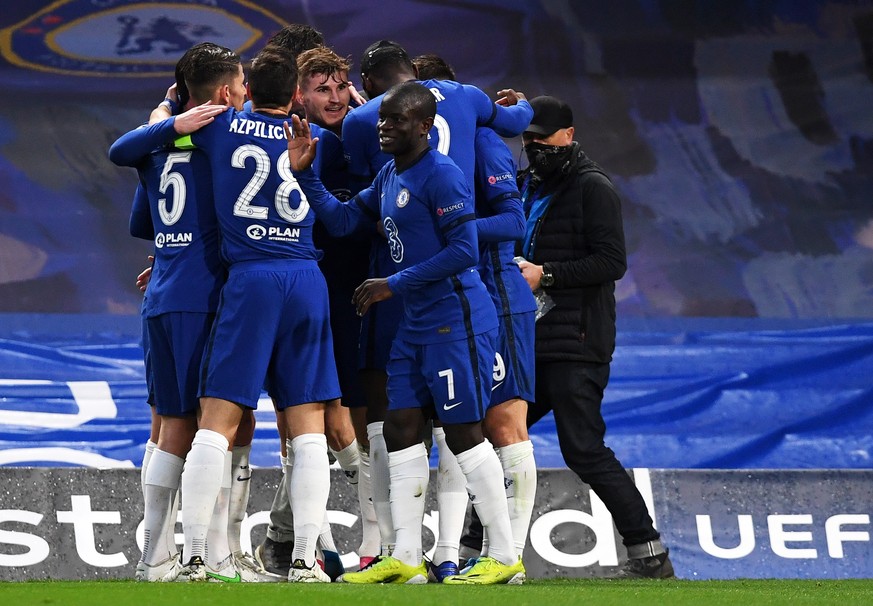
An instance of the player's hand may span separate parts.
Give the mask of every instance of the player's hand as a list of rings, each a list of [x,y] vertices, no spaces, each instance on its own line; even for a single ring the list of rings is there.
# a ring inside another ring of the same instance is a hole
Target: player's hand
[[[359,106],[364,105],[367,101],[356,89],[353,84],[349,83],[348,89],[350,93],[352,100]]]
[[[533,291],[537,290],[540,286],[543,273],[543,269],[541,265],[536,265],[527,261],[519,261],[518,264],[523,276],[531,289]]]
[[[393,294],[388,285],[386,278],[375,278],[366,280],[356,289],[352,301],[355,306],[359,316],[363,316],[368,310],[372,304],[385,300],[393,296]]]
[[[167,90],[165,97],[165,99],[170,99],[177,103],[179,102],[177,87],[177,83],[175,81]]]
[[[162,102],[150,112],[149,124],[154,124],[170,118],[173,114],[170,108]],[[174,82],[167,90],[165,97],[165,99],[170,99],[178,103],[177,84]]]
[[[306,119],[302,120],[296,115],[291,116],[293,129],[288,125],[287,121],[282,124],[288,141],[289,161],[292,171],[302,171],[311,167],[315,157],[318,138],[312,139],[309,125]]]
[[[186,135],[194,132],[205,126],[213,121],[215,116],[222,113],[228,109],[223,105],[213,105],[206,103],[197,106],[177,116],[174,123],[174,128],[177,133],[181,135]]]
[[[136,285],[139,290],[144,293],[150,280],[150,278],[152,271],[152,265],[143,270],[137,277],[136,281]],[[154,260],[154,256],[149,255],[148,258],[149,262],[153,264]]]
[[[521,100],[526,100],[526,96],[522,92],[511,89],[505,89],[498,91],[498,98],[496,102],[498,105],[507,106],[515,105]]]

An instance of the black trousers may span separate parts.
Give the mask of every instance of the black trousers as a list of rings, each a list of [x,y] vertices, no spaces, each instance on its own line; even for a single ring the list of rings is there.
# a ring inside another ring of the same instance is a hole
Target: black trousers
[[[560,448],[567,466],[589,485],[606,506],[625,545],[637,545],[660,538],[639,491],[613,452],[604,442],[606,427],[601,411],[601,404],[610,373],[609,364],[573,362],[538,362],[536,372],[536,402],[529,406],[527,424],[529,428],[552,409],[554,414]]]
[[[639,491],[613,452],[604,442],[606,427],[601,412],[601,404],[610,373],[609,364],[573,362],[538,362],[536,370],[536,402],[529,405],[527,424],[529,428],[550,411],[554,412],[559,444],[567,466],[597,494],[613,517],[615,525],[626,546],[643,544],[660,538]],[[474,518],[461,543],[475,549],[481,548],[481,526],[474,512]]]

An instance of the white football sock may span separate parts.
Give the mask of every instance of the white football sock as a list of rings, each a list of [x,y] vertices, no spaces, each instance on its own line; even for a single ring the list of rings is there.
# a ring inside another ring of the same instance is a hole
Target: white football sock
[[[183,497],[182,504],[184,539],[184,558],[188,561],[194,557],[206,558],[206,537],[226,468],[225,463],[228,445],[226,438],[222,434],[201,428],[195,435],[191,449],[187,455],[182,476],[181,486]]]
[[[175,497],[180,484],[184,459],[158,449],[153,449],[145,478],[144,497],[144,538],[142,560],[146,564],[154,566],[163,562],[177,553],[175,542],[168,543],[167,527],[175,518],[171,511],[175,504]]]
[[[332,532],[331,526],[328,517],[326,510],[318,539],[318,547],[323,551],[329,551],[338,552]]]
[[[228,538],[228,543],[231,553],[241,552],[241,531],[242,523],[246,515],[250,492],[251,478],[250,461],[251,445],[245,446],[234,446],[232,450],[231,471],[231,488],[229,498],[229,510],[227,534]]]
[[[176,532],[176,527],[180,503],[181,488],[181,472],[179,486],[174,492],[172,503],[170,508],[168,522],[166,528],[166,542],[171,552],[175,554],[178,553],[178,548]]]
[[[353,485],[357,485],[359,481],[359,468],[360,458],[357,439],[355,439],[347,446],[338,452],[331,449],[331,452],[341,467],[348,482]]]
[[[290,476],[285,471],[292,466],[287,457],[280,456],[282,474],[270,511],[270,523],[267,530],[267,536],[270,540],[278,542],[288,542],[294,540],[293,527],[293,516],[288,495],[288,481]]]
[[[232,455],[230,451],[226,451],[225,455],[224,468],[221,486],[216,499],[215,505],[207,534],[206,564],[214,570],[220,570],[224,561],[230,554],[227,532],[228,528],[229,505],[231,486],[231,467]]]
[[[530,522],[535,501],[537,482],[537,473],[535,460],[533,454],[533,443],[529,440],[496,449],[499,458],[504,472],[508,508],[514,543],[518,554],[522,555],[525,549]]]
[[[156,443],[150,440],[148,440],[145,446],[145,449],[141,467],[141,487],[143,494],[145,493],[146,475],[149,464],[154,451],[157,447]]]
[[[433,558],[435,565],[450,561],[457,564],[460,540],[462,534],[469,496],[466,490],[466,479],[454,455],[448,447],[444,429],[440,427],[433,427],[433,436],[439,455],[439,461],[436,491],[439,519],[438,539]]]
[[[393,551],[392,556],[411,566],[420,566],[422,559],[422,526],[429,475],[429,468],[426,448],[422,442],[405,449],[388,453],[390,476],[390,505],[395,527],[396,544]]]
[[[396,541],[389,494],[390,478],[387,447],[383,433],[383,422],[368,423],[367,428],[370,450],[371,476],[374,508],[380,533],[381,555],[390,555]]]
[[[517,559],[509,517],[505,489],[503,483],[503,471],[498,457],[487,440],[486,440],[476,446],[456,455],[457,460],[467,479],[467,488],[483,526],[487,529],[489,542],[488,555],[504,564],[513,565]]]
[[[294,519],[294,532],[295,536],[292,560],[302,559],[306,565],[312,565],[315,561],[315,551],[317,542],[325,517],[326,508],[330,487],[330,475],[325,434],[303,434],[288,442],[289,460],[293,451],[293,465],[285,472],[289,474],[288,491]]]
[[[373,490],[371,476],[370,453],[359,445],[360,464],[359,468],[358,497],[361,514],[362,540],[357,552],[362,557],[370,557],[380,553],[380,532],[373,501]]]

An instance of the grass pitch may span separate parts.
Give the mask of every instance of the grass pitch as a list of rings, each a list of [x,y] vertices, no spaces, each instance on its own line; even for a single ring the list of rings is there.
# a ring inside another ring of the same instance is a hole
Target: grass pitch
[[[146,584],[129,581],[36,582],[0,583],[0,603],[6,606],[54,605],[63,606],[125,606],[129,604],[168,604],[179,606],[206,604],[210,606],[271,605],[292,604],[296,606],[373,606],[377,605],[448,606],[471,604],[477,606],[555,606],[562,605],[637,606],[641,604],[696,605],[738,604],[742,606],[791,604],[836,605],[873,604],[873,580],[797,580],[667,581],[580,579],[564,580],[529,580],[524,586],[470,587],[451,587],[432,584],[424,586],[383,586],[257,584],[237,585],[215,584]]]

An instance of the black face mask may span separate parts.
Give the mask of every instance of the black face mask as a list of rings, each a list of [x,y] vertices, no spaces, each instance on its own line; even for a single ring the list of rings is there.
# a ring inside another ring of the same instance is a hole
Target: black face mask
[[[564,146],[548,145],[535,142],[531,142],[523,147],[533,173],[542,178],[552,174],[562,169],[568,162],[572,153],[573,146]]]

